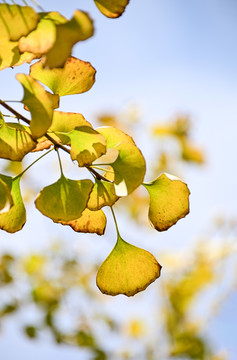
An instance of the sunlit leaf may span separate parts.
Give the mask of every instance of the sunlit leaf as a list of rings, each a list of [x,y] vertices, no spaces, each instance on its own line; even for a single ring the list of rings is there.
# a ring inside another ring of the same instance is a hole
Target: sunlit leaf
[[[28,108],[31,113],[31,118],[30,128],[34,139],[39,138],[44,135],[52,123],[53,111],[56,106],[57,108],[59,104],[58,102],[59,100],[58,95],[54,95],[46,91],[43,86],[30,76],[23,74],[17,74],[16,76],[17,80],[21,83],[24,89],[24,96],[22,100],[23,104]]]
[[[106,142],[102,135],[95,130],[89,126],[81,126],[66,134],[62,133],[63,137],[68,136],[69,140],[70,138],[71,149],[70,151],[72,160],[77,160],[79,166],[86,166],[91,165],[93,161],[102,155],[106,152]],[[56,134],[60,137],[60,134],[57,132]]]
[[[103,235],[104,233],[107,221],[104,212],[101,210],[95,211],[91,211],[87,208],[85,208],[81,215],[78,219],[66,222],[59,222],[65,225],[69,225],[73,230],[77,232],[90,233],[95,233],[99,235]]]
[[[50,12],[48,13],[41,13],[39,14],[41,18],[37,26],[37,28],[25,37],[22,37],[19,41],[19,48],[20,52],[25,52],[25,51],[41,56],[49,51],[55,43],[57,34],[56,28],[56,24],[61,24],[67,22],[66,18],[57,12]]]
[[[89,200],[87,204],[88,209],[93,210],[98,210],[105,206],[112,206],[119,198],[115,193],[114,184],[101,180],[97,180],[96,178],[94,186],[90,195]]]
[[[141,291],[146,289],[148,285],[157,279],[160,275],[161,266],[159,264],[152,254],[147,251],[125,242],[119,235],[117,241],[117,242],[113,250],[99,268],[96,279],[97,285],[103,294],[113,295],[123,294],[128,296],[132,296]]]
[[[13,202],[11,194],[11,190],[8,186],[1,177],[0,180],[0,211],[7,207],[10,208],[12,206]]]
[[[20,189],[20,177],[13,178],[5,175],[0,175],[0,179],[4,181],[7,185],[11,192],[12,201],[13,203],[9,210],[0,214],[0,228],[10,233],[13,233],[17,231],[21,230],[26,221],[26,213],[21,194]]]
[[[1,37],[3,37],[13,41],[19,40],[21,36],[25,36],[30,32],[35,29],[39,20],[38,14],[34,10],[33,8],[26,6],[13,5],[5,4],[0,4],[0,31]]]
[[[29,128],[20,124],[16,123],[5,123],[3,118],[0,113],[0,157],[11,160],[21,161],[25,155],[35,148],[36,144],[32,139],[30,133]]]
[[[106,138],[107,148],[113,148],[119,151],[119,154],[115,162],[114,161],[111,165],[114,171],[114,179],[115,191],[117,196],[126,196],[137,188],[143,181],[146,169],[146,166],[144,158],[141,152],[137,147],[131,137],[120,130],[112,127],[104,127],[96,129]]]
[[[116,18],[122,15],[126,7],[129,2],[129,0],[94,0],[95,3],[99,10],[106,16],[110,18]]]
[[[46,85],[56,94],[60,96],[76,94],[82,93],[87,91],[91,88],[95,81],[95,75],[96,71],[89,62],[85,62],[74,57],[69,57],[66,62],[63,68],[48,69],[44,68],[44,61],[42,60],[32,65],[30,71],[30,75],[41,82]]]
[[[71,54],[72,48],[77,42],[85,40],[92,36],[94,32],[93,23],[90,17],[84,12],[76,10],[72,19],[67,22],[63,24],[56,25],[56,40],[53,45],[51,49],[47,52],[45,66],[50,68],[54,68],[63,67],[67,59]]]
[[[90,180],[71,180],[66,178],[62,175],[58,181],[42,189],[38,195],[35,201],[36,208],[43,214],[51,219],[55,222],[64,221],[68,221],[73,220],[79,218],[85,208],[91,191],[94,183]]]
[[[148,191],[150,196],[149,218],[154,227],[159,231],[163,231],[166,230],[173,225],[180,219],[186,216],[189,212],[189,196],[190,192],[186,184],[176,177],[163,173],[156,179],[150,183],[143,184]]]

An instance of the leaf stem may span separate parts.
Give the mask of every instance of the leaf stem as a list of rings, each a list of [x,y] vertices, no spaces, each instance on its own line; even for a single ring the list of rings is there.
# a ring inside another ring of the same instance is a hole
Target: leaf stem
[[[121,238],[121,235],[120,235],[117,222],[114,211],[112,206],[110,206],[110,207],[113,217],[115,225],[118,238]]]
[[[19,177],[22,177],[25,172],[32,166],[41,159],[53,150],[54,150],[53,148],[51,149],[42,155],[34,161],[19,174],[13,178],[15,179]]]
[[[62,165],[61,158],[60,157],[58,148],[56,147],[55,149],[57,153],[58,157],[59,163],[60,168],[61,176],[64,177]]]

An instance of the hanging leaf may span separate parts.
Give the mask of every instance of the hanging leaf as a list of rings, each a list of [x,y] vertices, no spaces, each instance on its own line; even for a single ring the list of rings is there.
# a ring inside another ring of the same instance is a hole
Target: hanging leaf
[[[115,193],[114,184],[101,180],[97,180],[96,178],[94,186],[91,193],[87,204],[87,208],[93,211],[98,210],[105,206],[112,206],[119,198]]]
[[[137,188],[143,181],[146,169],[146,166],[144,158],[141,152],[137,147],[131,137],[120,130],[112,127],[103,127],[96,130],[103,135],[106,140],[107,148],[113,148],[119,151],[119,154],[115,162],[111,163],[111,167],[113,168],[114,172],[114,181],[115,191],[117,196],[126,196]]]
[[[91,211],[87,208],[85,208],[81,215],[78,219],[66,222],[59,222],[64,225],[69,225],[73,230],[77,232],[90,233],[96,233],[99,235],[103,235],[104,233],[107,221],[104,212],[101,210],[95,211]]]
[[[38,14],[34,10],[33,8],[26,6],[13,5],[5,4],[0,4],[0,29],[1,37],[6,38],[10,40],[15,41],[19,40],[21,36],[25,36],[30,32],[35,29],[39,20]]]
[[[29,52],[35,54],[40,57],[45,54],[51,49],[54,44],[56,40],[57,33],[56,26],[58,24],[62,24],[68,21],[67,19],[57,12],[51,12],[47,13],[39,13],[40,19],[36,29],[30,33],[26,37],[22,37],[19,41],[19,48],[20,52]]]
[[[81,126],[74,128],[76,129],[68,133],[61,133],[65,139],[66,135],[70,140],[71,148],[70,152],[72,160],[77,160],[79,167],[91,165],[93,161],[99,157],[106,152],[106,142],[102,135],[95,130],[89,126]],[[60,133],[57,132],[56,135],[60,137]]]
[[[6,184],[10,190],[10,192],[12,199],[12,205],[8,211],[0,214],[0,229],[4,230],[10,233],[13,233],[21,230],[26,221],[26,213],[24,205],[22,199],[20,189],[20,177],[13,178],[5,175],[0,175],[0,179]]]
[[[69,57],[66,62],[63,68],[47,69],[44,68],[44,61],[42,60],[32,65],[30,71],[30,75],[41,82],[46,85],[56,94],[60,96],[76,94],[83,93],[87,91],[91,88],[95,81],[95,75],[96,71],[89,62],[85,62],[74,57]]]
[[[95,3],[98,8],[101,12],[101,13],[110,18],[116,18],[120,16],[121,16],[129,2],[129,0],[94,0]]]
[[[75,220],[75,219],[79,218],[85,208],[91,191],[94,183],[90,180],[71,180],[66,178],[62,175],[58,181],[42,189],[38,195],[35,201],[36,208],[44,215],[50,218],[55,222]]]
[[[13,202],[11,194],[11,190],[1,177],[0,178],[0,210],[1,212],[4,208],[8,207],[10,208],[12,206]]]
[[[32,139],[30,133],[29,128],[25,126],[15,123],[5,123],[2,115],[0,112],[0,157],[6,159],[18,161],[21,161],[25,155],[35,148],[36,144]]]
[[[150,183],[143,184],[148,191],[150,196],[149,218],[155,229],[159,231],[163,231],[174,225],[178,220],[186,216],[189,212],[189,198],[190,192],[186,184],[178,178],[168,174],[163,173],[156,179]]]
[[[77,42],[85,40],[92,36],[94,32],[93,23],[90,17],[84,12],[76,10],[71,20],[62,24],[56,25],[56,40],[53,45],[51,49],[47,52],[45,66],[51,68],[56,68],[63,67],[67,59],[71,54],[72,48]]]
[[[32,136],[35,139],[39,138],[44,135],[50,126],[52,122],[53,112],[54,108],[59,106],[59,100],[58,95],[54,95],[46,91],[43,86],[30,76],[23,74],[17,74],[16,76],[17,80],[21,83],[24,89],[24,96],[21,102],[28,108],[31,113],[31,117],[32,119],[30,125]]]
[[[132,296],[139,292],[144,290],[154,281],[160,276],[161,267],[152,254],[147,251],[125,242],[119,235],[117,241],[117,242],[113,250],[99,268],[96,280],[97,285],[101,291],[103,293],[114,296],[119,294],[123,294],[128,296]]]

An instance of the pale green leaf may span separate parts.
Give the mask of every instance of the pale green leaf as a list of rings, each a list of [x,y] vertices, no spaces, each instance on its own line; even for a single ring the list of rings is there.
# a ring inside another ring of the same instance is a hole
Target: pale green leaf
[[[101,291],[103,293],[114,296],[119,294],[123,294],[128,296],[132,296],[139,292],[144,290],[154,281],[160,276],[161,267],[152,254],[145,250],[137,247],[126,242],[119,236],[118,237],[117,242],[113,250],[99,268],[96,280],[97,285]]]
[[[150,183],[143,184],[148,191],[150,196],[149,218],[152,224],[158,231],[162,231],[166,230],[173,225],[180,219],[186,216],[189,212],[189,198],[190,192],[186,184],[180,179],[171,175],[163,173],[156,179]]]
[[[107,221],[104,212],[101,210],[95,211],[91,211],[87,208],[85,208],[81,215],[78,219],[66,222],[59,222],[64,225],[69,225],[73,230],[77,232],[90,233],[95,233],[99,235],[103,235],[104,233]]]
[[[89,200],[87,204],[88,209],[92,210],[93,211],[98,210],[105,206],[112,206],[119,198],[115,193],[114,184],[101,180],[97,180],[96,178],[94,186],[90,195]]]
[[[21,83],[24,89],[24,96],[22,102],[29,110],[31,114],[31,120],[30,127],[33,139],[41,138],[46,132],[52,123],[53,113],[54,108],[59,106],[59,100],[58,95],[54,95],[46,91],[43,86],[30,76],[23,74],[17,74],[16,76],[17,80]]]
[[[30,133],[29,128],[20,124],[16,123],[5,123],[3,118],[0,113],[0,157],[11,160],[21,161],[26,154],[30,152],[36,147],[36,143],[32,139]]]
[[[0,4],[0,32],[1,36],[10,40],[15,41],[19,40],[21,36],[25,36],[30,32],[35,29],[39,20],[38,14],[34,10],[33,8],[26,6],[13,5],[5,4]]]
[[[129,2],[129,0],[94,0],[95,3],[99,10],[106,16],[110,18],[116,18],[122,15],[126,7]]]
[[[42,189],[38,195],[35,201],[36,208],[43,214],[51,219],[55,222],[66,221],[74,220],[81,216],[82,213],[85,208],[91,191],[94,183],[90,180],[71,180],[66,178],[62,175],[58,181]]]
[[[13,233],[21,230],[26,221],[26,211],[23,203],[21,194],[20,189],[20,177],[13,178],[5,175],[0,175],[1,180],[5,182],[10,190],[13,203],[9,210],[0,214],[0,229],[4,230],[10,233]]]
[[[11,190],[1,177],[0,178],[0,211],[7,209],[5,208],[9,208],[12,206],[13,202],[11,194]]]
[[[30,75],[41,82],[46,85],[56,94],[60,96],[76,94],[82,93],[87,91],[91,88],[95,81],[95,75],[96,71],[89,62],[85,62],[74,57],[69,57],[66,62],[63,68],[48,69],[44,68],[44,61],[42,60],[32,65],[30,71]]]

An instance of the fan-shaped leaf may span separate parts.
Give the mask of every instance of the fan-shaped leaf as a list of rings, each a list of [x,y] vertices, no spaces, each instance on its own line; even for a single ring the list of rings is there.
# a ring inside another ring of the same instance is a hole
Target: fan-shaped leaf
[[[0,228],[10,233],[13,233],[17,231],[21,230],[26,221],[26,213],[24,205],[22,199],[20,189],[20,177],[13,178],[4,175],[0,175],[0,179],[5,182],[10,190],[11,195],[13,204],[8,211],[0,214]]]
[[[186,216],[189,212],[189,196],[190,192],[186,184],[176,177],[163,173],[156,179],[150,183],[143,184],[149,192],[150,197],[149,218],[154,227],[159,231],[163,231],[166,230],[173,225],[180,219]]]
[[[16,76],[17,80],[21,83],[24,89],[24,96],[22,100],[23,104],[28,108],[31,113],[32,121],[31,119],[30,127],[32,134],[33,138],[36,139],[42,137],[46,132],[50,126],[52,122],[53,112],[54,108],[59,106],[59,100],[58,95],[54,95],[46,91],[43,86],[30,76],[23,74],[17,74]]]
[[[65,225],[69,225],[73,230],[77,232],[90,233],[96,233],[99,235],[103,235],[104,233],[107,221],[104,213],[102,210],[94,211],[90,211],[89,209],[85,208],[81,215],[78,219],[72,221],[64,222],[59,222]]]
[[[5,4],[0,4],[0,31],[1,37],[3,37],[13,41],[19,40],[21,36],[27,35],[30,32],[35,29],[39,20],[38,14],[35,12],[33,8],[26,6],[13,5]]]
[[[62,175],[58,181],[42,189],[38,195],[35,201],[36,208],[43,214],[51,219],[55,222],[75,220],[80,216],[85,208],[88,201],[89,195],[92,189],[93,185],[92,180],[71,180],[66,178]]]
[[[116,18],[122,15],[126,7],[129,2],[129,0],[94,0],[96,5],[101,12],[106,16],[110,18]]]
[[[15,123],[5,123],[3,118],[0,113],[0,157],[11,160],[21,161],[25,155],[35,148],[36,144],[32,139],[30,133],[29,128],[25,126]]]
[[[7,207],[10,208],[12,206],[13,202],[11,194],[11,190],[1,177],[0,178],[0,211]]]
[[[117,242],[113,250],[99,268],[96,279],[97,285],[101,291],[103,293],[114,296],[119,294],[123,294],[128,296],[132,296],[141,291],[146,289],[148,285],[157,279],[160,275],[161,266],[159,264],[152,254],[147,251],[125,242],[119,235],[117,241]]]
[[[69,57],[66,62],[64,68],[46,69],[44,67],[44,61],[42,60],[32,65],[30,71],[30,75],[41,82],[46,85],[56,94],[60,96],[76,94],[82,93],[87,91],[91,88],[95,81],[95,75],[96,71],[89,62],[85,62],[74,57]]]
[[[101,180],[97,180],[96,178],[94,186],[91,193],[87,204],[87,208],[93,211],[98,210],[105,206],[112,206],[119,198],[115,193],[114,184]]]
[[[113,148],[119,151],[119,154],[115,162],[114,161],[111,165],[114,171],[114,179],[115,191],[117,196],[126,196],[137,188],[143,181],[146,169],[146,166],[144,158],[141,152],[137,147],[131,137],[120,130],[112,127],[104,127],[96,129],[106,138],[107,148]]]

